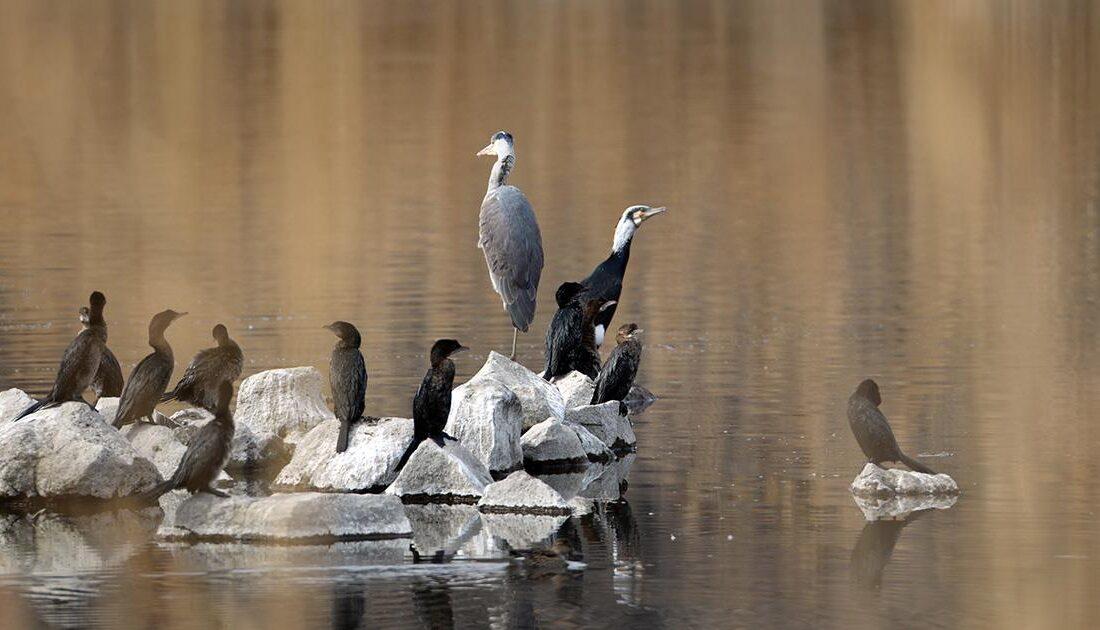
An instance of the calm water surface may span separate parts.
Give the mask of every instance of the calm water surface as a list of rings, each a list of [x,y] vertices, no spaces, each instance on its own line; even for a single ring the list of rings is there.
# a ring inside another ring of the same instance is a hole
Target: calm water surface
[[[151,543],[146,524],[130,516],[0,518],[0,625],[223,627],[624,625],[655,627],[1096,627],[1100,622],[1099,484],[1100,320],[1100,8],[1090,2],[718,2],[112,3],[0,2],[0,386],[46,392],[62,350],[79,328],[75,312],[93,288],[107,293],[112,346],[127,371],[144,355],[147,318],[168,306],[193,313],[169,331],[180,367],[223,321],[247,352],[246,374],[282,365],[326,365],[333,338],[320,326],[338,318],[359,324],[371,375],[367,413],[406,416],[432,340],[453,335],[476,350],[459,360],[459,380],[474,374],[490,349],[504,349],[511,335],[476,246],[477,214],[490,164],[473,156],[497,128],[515,134],[519,159],[512,179],[532,199],[542,227],[547,262],[534,331],[522,338],[521,359],[537,366],[556,284],[583,276],[606,255],[617,216],[633,202],[671,207],[639,231],[617,320],[644,326],[648,345],[640,380],[662,399],[636,420],[639,446],[625,499],[584,518],[512,528],[459,511],[422,517],[417,536],[461,549],[448,565],[412,565],[406,541],[299,548]],[[868,375],[883,385],[884,407],[905,447],[958,480],[964,493],[955,505],[903,523],[867,523],[846,489],[863,459],[843,418],[846,396]],[[575,539],[586,568],[564,576],[532,580],[505,561],[502,538],[541,540],[555,533]]]

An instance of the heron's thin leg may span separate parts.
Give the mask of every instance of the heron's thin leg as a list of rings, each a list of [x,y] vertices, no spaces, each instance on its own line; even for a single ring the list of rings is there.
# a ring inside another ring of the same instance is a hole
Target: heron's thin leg
[[[518,329],[514,328],[513,331],[513,340],[511,354],[510,359],[514,361],[516,356],[516,350],[518,334]]]

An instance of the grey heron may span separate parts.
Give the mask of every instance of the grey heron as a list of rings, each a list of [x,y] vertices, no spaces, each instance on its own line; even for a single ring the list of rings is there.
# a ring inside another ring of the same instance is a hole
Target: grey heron
[[[536,297],[544,260],[540,230],[532,207],[523,192],[514,186],[505,183],[516,161],[513,138],[508,132],[500,131],[492,136],[489,144],[476,154],[496,156],[480,211],[478,245],[483,251],[493,288],[500,296],[514,328],[511,358],[515,360],[518,331],[527,332],[535,313]]]

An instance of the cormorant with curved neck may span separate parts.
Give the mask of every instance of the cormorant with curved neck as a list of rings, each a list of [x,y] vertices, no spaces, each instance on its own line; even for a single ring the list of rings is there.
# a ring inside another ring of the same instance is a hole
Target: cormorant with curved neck
[[[63,355],[52,389],[44,399],[31,405],[14,419],[19,420],[38,411],[54,407],[66,402],[76,401],[86,403],[82,397],[83,392],[91,385],[99,368],[106,342],[107,332],[103,312],[106,301],[105,296],[98,290],[89,295],[89,323],[70,343]]]
[[[882,401],[878,386],[872,379],[865,379],[849,398],[847,413],[850,427],[858,443],[869,462],[878,465],[882,462],[899,462],[916,472],[936,474],[933,470],[902,452],[886,418],[878,408]]]
[[[650,218],[667,211],[665,207],[652,208],[645,205],[634,205],[624,211],[616,227],[611,252],[608,258],[597,266],[590,275],[581,281],[593,296],[618,301],[621,294],[625,272],[629,259],[632,240],[636,231],[641,224]],[[596,323],[596,346],[602,346],[605,334],[615,314],[616,306],[600,313]]]
[[[159,313],[152,318],[149,327],[149,345],[153,347],[154,351],[141,360],[131,373],[123,391],[113,425],[117,427],[146,418],[152,423],[154,410],[169,383],[174,366],[174,357],[173,352],[164,335],[168,325],[187,313],[179,313],[169,309]]]
[[[243,353],[240,347],[229,335],[226,327],[219,323],[212,329],[212,335],[218,345],[212,348],[205,349],[196,354],[186,369],[184,374],[173,389],[162,396],[160,402],[175,400],[191,403],[213,413],[216,408],[219,386],[224,381],[235,382],[243,370]]]
[[[496,160],[491,171],[486,194],[482,203],[479,218],[479,236],[478,245],[483,251],[494,290],[500,295],[505,310],[509,313],[514,330],[511,358],[515,360],[518,331],[527,332],[535,314],[536,297],[544,261],[541,233],[532,207],[521,189],[505,183],[515,163],[514,140],[509,132],[501,131],[492,136],[489,145],[478,152],[477,156],[496,155]]]
[[[232,438],[234,434],[234,421],[229,406],[233,393],[232,382],[224,381],[218,387],[216,409],[213,419],[201,427],[191,440],[175,472],[170,478],[139,496],[140,502],[153,502],[168,491],[179,488],[185,489],[192,494],[199,492],[206,492],[224,498],[229,495],[211,486],[224,468],[230,455]]]
[[[543,377],[548,381],[567,374],[574,369],[594,379],[598,377],[600,369],[600,358],[595,339],[595,322],[599,315],[614,305],[614,301],[591,296],[580,283],[566,282],[559,286],[555,298],[559,307],[552,320],[546,335],[546,361]]]
[[[338,321],[324,327],[336,334],[339,339],[332,352],[330,363],[330,380],[335,414],[340,422],[340,430],[335,452],[341,453],[347,450],[350,427],[362,417],[365,407],[365,396],[368,378],[364,359],[360,350],[361,336],[356,327],[348,322]]]
[[[600,404],[611,401],[625,401],[634,382],[640,363],[642,352],[642,346],[639,336],[644,331],[633,322],[620,327],[617,336],[617,344],[601,370],[596,385],[591,404]]]
[[[400,472],[420,443],[427,439],[432,439],[442,448],[445,439],[456,439],[445,433],[444,429],[450,412],[455,366],[451,356],[469,349],[453,339],[439,339],[433,346],[431,352],[431,366],[425,374],[413,400],[414,437],[395,469]]]
[[[96,393],[97,399],[107,397],[120,397],[123,387],[124,381],[120,365],[112,351],[107,347],[105,342],[102,353],[99,366],[91,384],[92,390]],[[90,329],[92,320],[90,307],[85,306],[80,308],[79,315],[80,320],[85,330]],[[106,324],[104,320],[103,327],[104,337],[106,341]]]

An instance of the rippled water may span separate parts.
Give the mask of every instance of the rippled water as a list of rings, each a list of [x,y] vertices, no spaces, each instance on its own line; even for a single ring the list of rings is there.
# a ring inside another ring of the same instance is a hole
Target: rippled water
[[[154,544],[141,522],[5,517],[0,535],[0,625],[300,627],[370,625],[580,625],[843,627],[1094,627],[1099,623],[1100,543],[1097,534],[1100,369],[1100,10],[1090,2],[408,3],[8,3],[0,6],[0,387],[47,391],[60,353],[79,327],[75,312],[93,288],[107,293],[112,345],[127,371],[144,353],[147,318],[165,307],[192,312],[169,331],[180,364],[224,321],[246,350],[246,374],[275,366],[326,365],[332,336],[320,326],[340,317],[360,326],[370,373],[367,413],[406,416],[432,339],[453,335],[475,350],[459,360],[459,381],[473,375],[490,349],[505,349],[511,334],[476,248],[477,214],[490,164],[473,156],[495,129],[508,128],[518,140],[514,182],[527,192],[541,222],[547,261],[534,332],[521,338],[521,359],[536,366],[557,283],[582,277],[606,254],[618,214],[633,202],[670,206],[638,232],[617,320],[645,327],[648,348],[640,380],[662,399],[636,420],[639,445],[624,502],[563,524],[587,565],[566,575],[532,579],[507,561],[489,523],[458,521],[464,552],[445,565],[413,564],[405,541],[294,548]],[[846,489],[863,460],[843,417],[847,395],[867,375],[883,385],[884,408],[904,446],[957,479],[964,492],[955,505],[903,523],[867,523]]]

